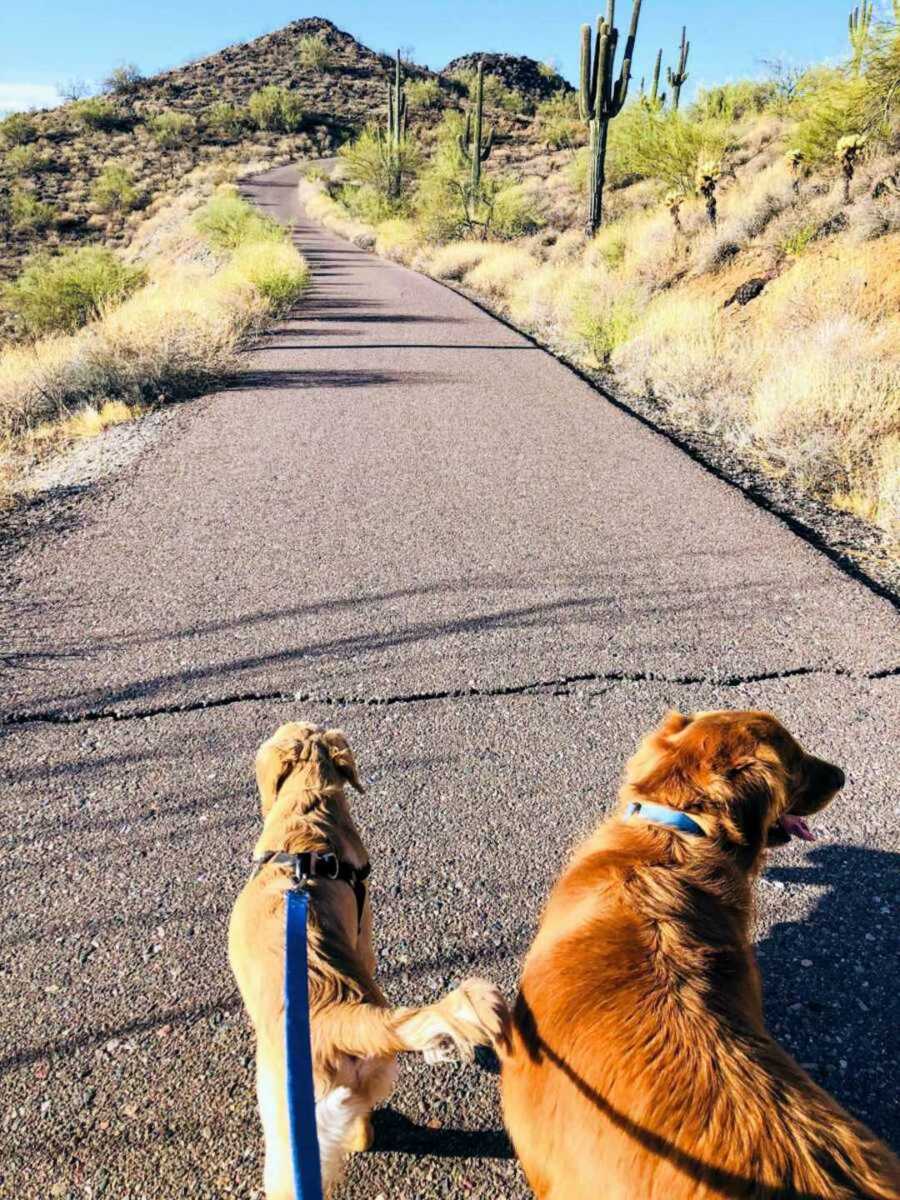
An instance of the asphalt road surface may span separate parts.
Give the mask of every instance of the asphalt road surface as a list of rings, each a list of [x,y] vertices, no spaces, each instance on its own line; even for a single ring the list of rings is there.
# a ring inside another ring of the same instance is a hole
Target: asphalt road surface
[[[54,517],[19,550],[6,581],[0,827],[0,1197],[134,1200],[260,1196],[261,1141],[252,1086],[252,1044],[225,958],[226,924],[258,826],[251,765],[257,744],[282,720],[299,716],[345,728],[370,789],[353,802],[374,862],[372,892],[383,985],[396,1002],[430,999],[472,971],[494,977],[510,995],[542,902],[572,843],[610,809],[624,759],[665,708],[770,707],[812,749],[847,769],[848,788],[817,822],[820,841],[778,851],[760,884],[759,948],[771,1027],[812,1075],[896,1146],[900,1139],[897,1107],[898,647],[896,612],[778,522],[600,396],[556,361],[452,292],[317,230],[297,211],[294,171],[282,168],[251,184],[257,203],[290,224],[314,271],[314,287],[295,312],[248,353],[235,386],[179,408],[152,447],[116,477],[52,502]],[[378,1115],[376,1149],[352,1160],[340,1200],[527,1197],[499,1119],[495,1076],[486,1068],[406,1062],[391,1107]]]

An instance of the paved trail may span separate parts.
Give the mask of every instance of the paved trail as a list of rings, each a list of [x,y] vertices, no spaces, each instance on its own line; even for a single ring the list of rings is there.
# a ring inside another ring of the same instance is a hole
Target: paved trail
[[[373,896],[385,988],[395,1000],[426,999],[475,969],[511,990],[545,893],[571,845],[611,804],[624,757],[665,707],[770,706],[814,749],[847,767],[848,790],[819,823],[820,843],[780,851],[760,886],[760,946],[771,1025],[813,1075],[890,1140],[900,1140],[892,1076],[896,1004],[898,638],[895,612],[794,535],[517,335],[441,286],[370,256],[309,225],[297,210],[293,170],[263,176],[250,187],[259,204],[290,223],[315,272],[312,293],[248,355],[236,386],[178,409],[155,447],[119,476],[70,504],[64,519],[20,553],[3,604],[10,629],[4,677],[0,987],[0,1194],[4,1197],[249,1197],[260,1184],[260,1138],[254,1110],[250,1040],[225,960],[225,924],[258,826],[250,765],[257,745],[281,720],[297,715],[344,726],[357,750],[370,792],[354,803],[375,864]],[[495,1078],[478,1068],[408,1065],[391,1108],[378,1118],[378,1150],[353,1162],[340,1200],[527,1196],[498,1119]]]

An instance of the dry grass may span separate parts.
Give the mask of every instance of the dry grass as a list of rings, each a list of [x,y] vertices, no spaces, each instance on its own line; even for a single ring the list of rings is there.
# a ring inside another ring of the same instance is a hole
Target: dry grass
[[[53,336],[11,348],[0,355],[0,448],[8,458],[34,457],[66,440],[90,435],[145,407],[203,391],[232,372],[243,337],[300,295],[308,280],[308,269],[292,245],[285,238],[244,241],[229,251],[212,251],[197,230],[191,214],[198,204],[182,198],[171,212],[160,212],[137,243],[133,253],[144,258],[149,282],[122,303],[101,311],[100,316],[74,334]]]

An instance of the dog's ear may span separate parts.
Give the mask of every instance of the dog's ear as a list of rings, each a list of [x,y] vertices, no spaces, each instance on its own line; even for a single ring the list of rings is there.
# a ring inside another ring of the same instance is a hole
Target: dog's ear
[[[332,764],[345,780],[360,793],[364,793],[365,789],[359,777],[354,755],[344,734],[341,730],[333,729],[326,731],[323,735],[323,740],[327,746]]]
[[[691,723],[692,718],[681,713],[674,709],[668,711],[665,715],[657,733],[663,737],[670,737],[682,732]]]
[[[746,869],[756,863],[762,851],[769,842],[769,832],[774,820],[788,805],[786,772],[778,756],[766,743],[760,743],[753,752],[738,755],[729,763],[725,773],[724,792],[728,800],[728,809],[722,820],[723,829],[738,847],[738,859]]]
[[[280,788],[299,759],[301,748],[317,727],[306,722],[290,722],[283,725],[259,747],[255,761],[257,785],[260,797],[262,815],[264,819],[272,808]]]

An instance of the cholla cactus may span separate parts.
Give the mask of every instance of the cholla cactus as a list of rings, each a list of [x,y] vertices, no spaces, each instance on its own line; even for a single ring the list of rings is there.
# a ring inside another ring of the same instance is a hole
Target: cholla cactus
[[[679,65],[676,72],[671,67],[667,67],[667,78],[672,91],[672,106],[674,110],[678,111],[680,100],[680,91],[688,76],[686,69],[690,46],[686,38],[686,27],[683,27],[679,56]]]
[[[844,179],[844,204],[850,204],[850,187],[858,161],[865,147],[865,138],[858,135],[848,135],[840,139],[836,145],[835,156],[841,168]]]
[[[785,155],[785,160],[790,170],[793,177],[793,190],[795,194],[799,194],[801,179],[806,174],[805,167],[806,161],[803,152],[796,147],[787,151]]]
[[[874,0],[863,0],[862,5],[855,8],[849,13],[849,37],[851,48],[851,61],[854,69],[858,71],[868,46],[873,18]]]
[[[696,179],[697,192],[705,199],[707,216],[711,225],[715,227],[717,223],[717,207],[716,188],[721,175],[721,164],[713,160],[706,160],[698,164]]]
[[[680,209],[686,198],[684,192],[680,189],[673,189],[665,195],[664,202],[672,218],[675,228],[678,233],[684,233],[680,217]]]

